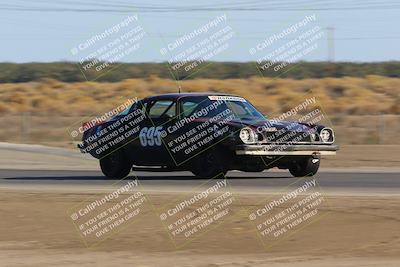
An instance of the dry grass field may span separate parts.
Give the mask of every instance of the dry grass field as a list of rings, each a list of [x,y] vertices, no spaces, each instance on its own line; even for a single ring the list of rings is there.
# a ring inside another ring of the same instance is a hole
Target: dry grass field
[[[340,78],[306,79],[301,80],[253,77],[248,79],[229,79],[223,80],[201,79],[177,81],[152,76],[146,79],[131,79],[113,83],[84,82],[68,83],[47,79],[40,82],[18,83],[6,83],[0,84],[0,123],[3,127],[0,131],[0,141],[35,143],[64,143],[70,140],[67,129],[71,124],[103,114],[133,98],[141,98],[155,94],[177,92],[179,86],[184,92],[222,92],[236,94],[243,96],[253,103],[260,110],[271,117],[275,116],[287,111],[304,101],[305,98],[316,97],[318,107],[322,108],[332,127],[336,130],[338,139],[341,143],[352,144],[384,144],[399,143],[397,135],[400,129],[400,79],[377,76],[367,76],[363,78],[348,77]]]
[[[17,112],[49,113],[62,115],[79,114],[87,114],[96,111],[102,111],[121,104],[124,99],[138,97],[139,99],[143,97],[161,93],[176,92],[181,85],[182,91],[193,92],[223,92],[241,95],[247,98],[266,114],[283,112],[290,109],[300,101],[307,92],[315,96],[328,114],[350,114],[354,115],[377,114],[400,114],[400,79],[377,76],[368,76],[364,78],[355,78],[351,77],[339,78],[307,79],[301,80],[266,78],[255,77],[248,79],[231,79],[223,80],[201,79],[178,81],[153,77],[146,79],[132,79],[114,83],[99,83],[93,82],[65,83],[54,80],[44,80],[40,82],[0,84],[0,110],[1,114]]]

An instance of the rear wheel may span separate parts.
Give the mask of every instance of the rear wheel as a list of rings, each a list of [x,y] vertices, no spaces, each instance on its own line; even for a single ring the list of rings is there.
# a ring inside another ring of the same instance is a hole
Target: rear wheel
[[[217,178],[216,176],[220,174],[224,176],[227,172],[224,162],[224,157],[220,150],[216,149],[209,149],[196,157],[193,161],[191,172],[199,178],[209,179],[213,178]],[[223,177],[218,177],[221,178]]]
[[[314,176],[318,171],[320,164],[320,158],[308,157],[307,158],[297,161],[290,167],[289,168],[290,173],[295,177]]]
[[[132,163],[130,161],[124,154],[119,152],[116,152],[109,155],[108,155],[100,160],[100,166],[103,173],[107,178],[112,179],[122,179],[129,175],[130,171],[132,167]]]

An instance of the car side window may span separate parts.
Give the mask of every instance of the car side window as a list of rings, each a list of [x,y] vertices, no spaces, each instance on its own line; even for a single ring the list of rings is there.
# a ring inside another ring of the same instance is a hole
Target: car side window
[[[182,115],[183,117],[187,117],[192,114],[192,113],[196,108],[199,104],[198,101],[192,101],[188,100],[190,101],[184,101],[182,104]]]
[[[172,118],[176,116],[176,102],[175,102],[171,100],[159,100],[150,104],[148,113],[150,118]]]
[[[212,101],[211,101],[206,97],[191,97],[189,98],[185,98],[181,100],[181,102],[180,107],[181,111],[180,115],[183,117],[189,117],[204,108],[205,109],[211,105],[212,105]],[[222,105],[219,105],[219,107],[215,109],[209,110],[205,115],[204,113],[202,117],[204,117],[209,118],[214,116],[221,112],[221,111],[226,109],[226,104]]]
[[[138,109],[140,109],[143,115],[144,113],[147,117],[146,111],[147,103],[145,102],[139,102],[138,105]]]

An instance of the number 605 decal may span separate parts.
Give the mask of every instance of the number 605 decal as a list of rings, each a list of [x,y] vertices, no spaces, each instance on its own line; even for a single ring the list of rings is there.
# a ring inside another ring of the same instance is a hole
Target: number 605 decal
[[[161,139],[160,132],[162,129],[161,125],[157,127],[146,127],[142,128],[139,134],[139,137],[141,145],[145,147],[146,146],[161,146]]]

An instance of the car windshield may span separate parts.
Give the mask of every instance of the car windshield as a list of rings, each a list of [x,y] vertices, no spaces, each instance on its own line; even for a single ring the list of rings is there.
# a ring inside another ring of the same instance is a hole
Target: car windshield
[[[266,120],[265,116],[261,113],[253,106],[248,102],[247,101],[241,102],[243,101],[227,101],[227,105],[234,113],[237,117],[243,120]]]
[[[211,110],[208,114],[204,115],[204,117],[212,117],[216,115],[222,111],[228,108],[234,113],[236,117],[242,120],[266,120],[265,116],[262,114],[253,106],[243,98],[239,97],[223,96],[211,96],[207,97],[190,97],[184,98],[181,102],[181,117],[189,117],[197,112],[210,106],[216,101],[220,100],[224,101],[224,104],[215,109]]]

